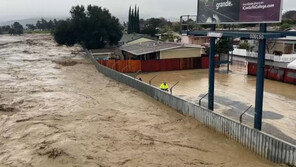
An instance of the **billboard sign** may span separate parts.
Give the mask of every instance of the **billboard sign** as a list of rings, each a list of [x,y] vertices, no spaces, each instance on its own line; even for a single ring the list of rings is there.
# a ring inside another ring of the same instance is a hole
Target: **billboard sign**
[[[247,23],[276,23],[281,22],[282,0],[198,0],[198,17],[197,22],[203,24],[226,24]]]

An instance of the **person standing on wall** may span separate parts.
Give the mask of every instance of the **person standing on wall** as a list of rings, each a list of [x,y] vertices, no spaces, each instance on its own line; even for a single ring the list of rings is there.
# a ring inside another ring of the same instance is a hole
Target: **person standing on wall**
[[[165,83],[167,82],[163,82],[160,86],[160,89],[164,91],[168,91],[169,89],[167,84]]]

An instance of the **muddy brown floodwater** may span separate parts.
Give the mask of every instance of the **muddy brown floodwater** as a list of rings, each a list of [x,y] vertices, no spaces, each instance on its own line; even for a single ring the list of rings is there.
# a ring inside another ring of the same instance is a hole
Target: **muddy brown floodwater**
[[[254,109],[256,86],[256,77],[246,75],[246,62],[237,62],[231,67],[232,72],[227,75],[225,67],[216,70],[215,81],[215,112],[223,114],[238,121],[241,114],[252,105],[253,106],[244,117],[243,123],[247,124],[253,127],[254,117]],[[263,130],[269,133],[294,144],[296,144],[296,85],[293,85],[266,79],[265,82],[264,105],[263,120]],[[178,81],[181,82],[173,89],[173,93],[185,99],[198,103],[201,98],[208,93],[208,69],[204,70],[193,70],[179,71],[165,72],[142,74],[140,77],[146,82],[155,75],[159,75],[151,82],[155,86],[159,86],[161,82],[166,81],[171,86]],[[203,106],[207,107],[207,98],[201,101]]]
[[[221,166],[225,167],[236,166],[279,166],[257,156],[237,143],[211,131],[193,119],[179,114],[174,110],[131,88],[116,82],[100,74],[86,57],[79,47],[58,47],[53,41],[52,37],[48,35],[25,35],[16,37],[0,36],[0,93],[0,166],[77,166],[195,166]]]

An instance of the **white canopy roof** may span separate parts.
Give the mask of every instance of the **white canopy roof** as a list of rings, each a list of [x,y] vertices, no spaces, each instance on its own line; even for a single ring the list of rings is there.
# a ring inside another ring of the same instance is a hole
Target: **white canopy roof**
[[[295,69],[296,71],[296,60],[292,61],[294,62],[289,63],[287,67],[290,69]]]

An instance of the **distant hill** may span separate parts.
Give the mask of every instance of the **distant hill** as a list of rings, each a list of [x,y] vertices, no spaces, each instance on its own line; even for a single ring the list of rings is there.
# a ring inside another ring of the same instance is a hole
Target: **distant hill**
[[[14,20],[2,22],[0,22],[0,26],[8,25],[12,25],[14,22],[18,22],[25,27],[26,27],[26,24],[33,24],[35,25],[37,21],[41,19],[42,18],[29,18],[31,19],[26,19]],[[57,19],[57,20],[66,19],[66,17],[62,18],[64,17],[59,17],[61,18],[43,18],[48,21],[50,20]]]
[[[36,18],[22,19],[7,21],[1,22],[0,20],[0,26],[8,25],[12,25],[14,22],[18,22],[25,27],[26,27],[26,24],[33,24],[35,25],[37,21],[41,19],[41,16],[40,18]],[[121,16],[117,16],[120,20],[121,23],[125,22],[129,21],[128,20],[127,16],[123,15],[119,15]],[[55,18],[43,18],[48,21],[51,20],[56,19],[58,20],[67,19],[67,17],[59,17]],[[175,22],[173,21],[179,21],[179,19],[178,18],[170,17],[165,19],[167,19],[167,20]],[[140,18],[147,19],[152,17],[150,15],[146,15],[142,14]]]
[[[296,11],[292,10],[294,11],[289,11],[285,13],[284,12],[283,19],[283,20],[287,20],[296,21]]]

